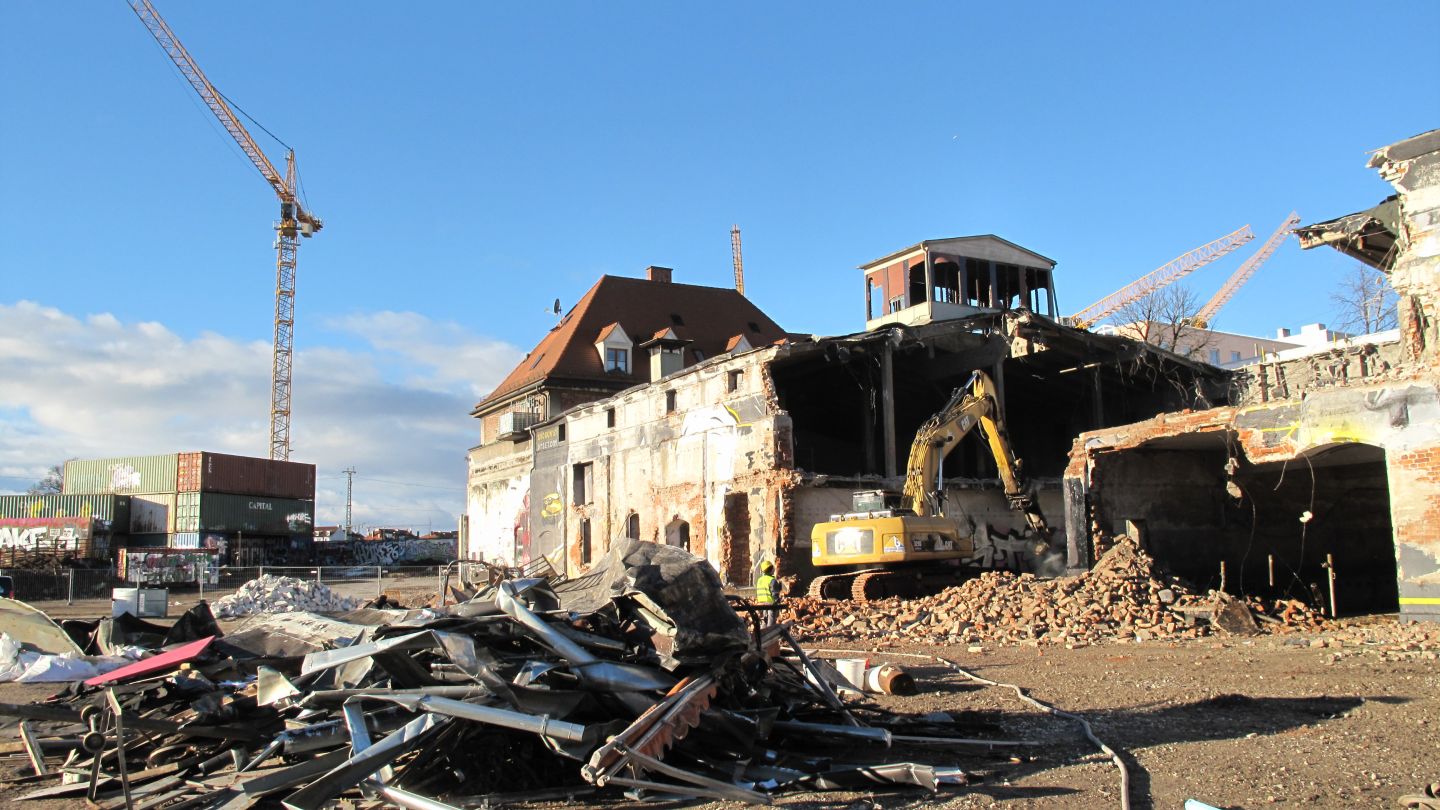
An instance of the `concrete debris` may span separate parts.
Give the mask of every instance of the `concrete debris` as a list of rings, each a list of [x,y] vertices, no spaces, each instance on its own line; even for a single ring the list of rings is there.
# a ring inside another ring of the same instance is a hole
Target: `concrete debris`
[[[23,798],[88,798],[98,808],[181,806],[209,810],[272,806],[309,810],[373,799],[412,808],[480,807],[534,800],[693,799],[769,804],[779,794],[819,790],[925,790],[933,793],[970,784],[976,775],[957,766],[958,749],[975,749],[976,767],[995,773],[994,750],[1034,746],[1035,742],[993,738],[994,725],[955,717],[911,716],[881,709],[864,697],[847,705],[784,625],[766,626],[763,612],[741,599],[728,603],[719,580],[701,558],[669,546],[618,544],[595,567],[607,575],[565,582],[547,576],[496,581],[460,604],[412,611],[366,609],[320,620],[303,612],[307,630],[284,644],[309,650],[287,654],[269,642],[257,616],[244,633],[193,638],[145,660],[143,676],[125,680],[126,670],[74,687],[42,704],[0,704],[0,714],[47,725],[33,750],[34,783],[51,781]],[[255,607],[292,610],[304,604],[337,605],[323,586],[267,576],[216,605],[220,616]],[[912,676],[893,664],[873,667],[876,690],[898,694],[915,686]],[[849,664],[868,685],[871,668],[862,660]],[[59,780],[60,766],[87,779]],[[330,643],[321,649],[310,642],[322,634]]]
[[[907,600],[892,599],[866,603],[834,602],[805,598],[788,600],[781,619],[796,622],[795,635],[802,639],[842,639],[967,644],[1051,644],[1077,647],[1107,641],[1197,638],[1217,629],[1211,621],[1215,603],[1230,605],[1229,620],[1221,629],[1255,627],[1246,603],[1220,594],[1196,595],[1182,582],[1164,574],[1144,551],[1128,538],[1119,538],[1091,570],[1074,577],[1042,580],[1029,573],[990,572],[931,596]],[[1293,600],[1267,607],[1257,602],[1248,605],[1287,627],[1314,627],[1319,617]]]
[[[339,613],[357,609],[364,603],[361,599],[339,595],[323,583],[281,576],[265,575],[245,583],[233,594],[221,598],[214,603],[214,615],[219,618],[234,618],[259,613],[287,613],[291,612],[326,613]]]

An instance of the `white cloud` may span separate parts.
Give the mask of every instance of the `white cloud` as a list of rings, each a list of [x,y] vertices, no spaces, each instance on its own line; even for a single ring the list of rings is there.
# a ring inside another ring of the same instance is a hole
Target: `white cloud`
[[[211,332],[186,340],[157,322],[125,324],[107,313],[80,317],[24,301],[0,309],[0,491],[18,491],[63,459],[203,450],[260,456],[267,455],[271,349],[267,342],[241,342]],[[365,348],[347,349],[320,346],[297,351],[293,384],[292,459],[318,464],[317,521],[323,524],[343,521],[345,483],[340,469],[356,466],[354,519],[357,524],[454,528],[463,505],[466,450],[475,443],[479,428],[467,411],[519,361],[522,351],[502,342],[477,336],[458,324],[432,321],[417,313],[361,313],[330,325],[363,340]]]

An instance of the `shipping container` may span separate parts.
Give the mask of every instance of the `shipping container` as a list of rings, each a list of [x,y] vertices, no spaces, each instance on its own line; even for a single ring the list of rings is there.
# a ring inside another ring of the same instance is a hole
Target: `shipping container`
[[[187,492],[176,495],[176,513],[175,532],[180,533],[196,532],[247,533],[261,535],[286,535],[312,532],[314,519],[314,501],[310,500],[275,498],[217,493]]]
[[[207,452],[180,453],[178,461],[177,483],[179,492],[210,492],[305,500],[314,500],[316,465]]]
[[[104,459],[66,461],[64,469],[63,493],[70,494],[159,494],[176,492],[178,455],[173,453],[164,455],[120,457]]]
[[[197,532],[188,532],[186,533],[177,533],[170,536],[170,542],[166,545],[170,548],[181,549],[197,549],[201,547],[201,535]]]
[[[171,535],[162,533],[152,533],[150,534],[132,534],[125,537],[123,545],[127,548],[165,548],[169,546]]]
[[[113,495],[81,495],[52,494],[48,495],[0,495],[0,517],[17,518],[90,517],[107,524],[104,528],[109,531],[112,524],[119,527],[123,533],[130,520],[130,497]]]
[[[175,522],[176,494],[131,495],[129,533],[133,535],[142,534],[168,534],[174,531]]]
[[[14,567],[18,561],[38,556],[77,559],[106,559],[110,546],[109,524],[87,517],[71,516],[67,517],[0,517],[0,567]]]

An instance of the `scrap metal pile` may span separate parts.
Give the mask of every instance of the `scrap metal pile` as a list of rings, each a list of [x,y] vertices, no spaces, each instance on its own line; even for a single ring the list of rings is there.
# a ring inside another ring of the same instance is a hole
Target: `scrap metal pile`
[[[1321,622],[1316,612],[1293,600],[1246,604],[1215,592],[1204,595],[1193,594],[1183,582],[1167,575],[1132,541],[1121,536],[1092,569],[1077,576],[1049,580],[1003,571],[990,572],[931,596],[908,600],[892,599],[861,603],[801,598],[789,600],[783,618],[796,624],[796,638],[983,644],[1053,644],[1077,647],[1104,641],[1192,638],[1208,634],[1217,627],[1228,632],[1257,631],[1256,618],[1269,628],[1313,628]]]
[[[623,541],[580,580],[512,579],[488,585],[454,606],[406,611],[366,608],[331,617],[300,613],[252,616],[223,637],[202,603],[169,630],[133,620],[88,629],[107,646],[161,631],[166,651],[86,682],[37,705],[0,705],[0,714],[18,718],[35,773],[18,780],[38,787],[22,798],[88,797],[104,808],[243,808],[258,804],[314,810],[342,798],[431,810],[523,800],[572,798],[598,792],[635,797],[699,797],[765,804],[782,792],[914,785],[932,791],[968,780],[954,758],[956,750],[1007,750],[1015,741],[963,738],[949,715],[906,716],[843,700],[836,694],[837,669],[802,653],[784,625],[764,627],[760,611],[725,596],[713,568],[679,548]],[[906,761],[902,751],[949,752],[935,765]],[[903,685],[893,668],[879,678]]]

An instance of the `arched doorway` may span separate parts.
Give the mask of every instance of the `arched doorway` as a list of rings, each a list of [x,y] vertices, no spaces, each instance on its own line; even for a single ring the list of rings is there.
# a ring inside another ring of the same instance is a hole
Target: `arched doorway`
[[[640,540],[640,519],[638,513],[632,512],[628,517],[626,523],[626,537],[631,539]]]
[[[666,544],[672,546],[688,549],[690,538],[690,524],[676,516],[666,527],[665,536]]]

